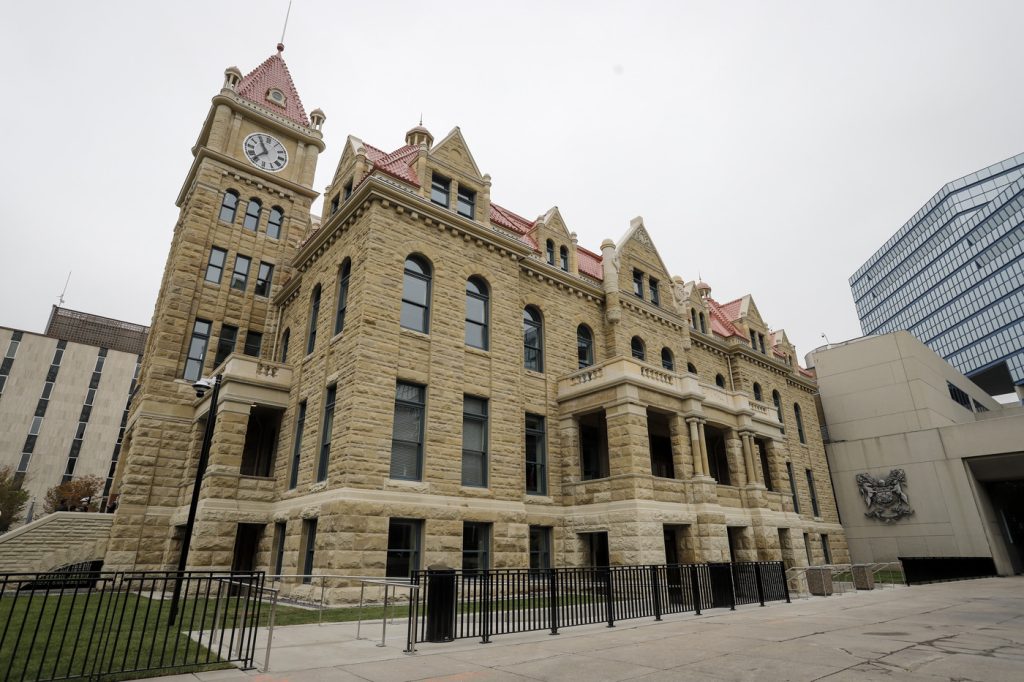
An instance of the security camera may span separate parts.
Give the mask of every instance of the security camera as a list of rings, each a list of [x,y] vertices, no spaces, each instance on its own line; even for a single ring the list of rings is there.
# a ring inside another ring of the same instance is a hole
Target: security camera
[[[193,385],[196,395],[196,397],[201,399],[212,386],[212,381],[206,378],[199,378]]]

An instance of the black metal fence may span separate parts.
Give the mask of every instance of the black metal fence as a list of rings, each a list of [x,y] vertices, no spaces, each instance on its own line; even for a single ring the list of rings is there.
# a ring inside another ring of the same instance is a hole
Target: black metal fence
[[[131,674],[147,671],[186,672],[230,663],[252,669],[264,582],[263,573],[159,572],[137,572],[64,571],[44,574],[3,574],[0,581],[0,682],[79,680],[127,679]],[[173,622],[169,619],[175,583],[181,583],[181,600]]]
[[[997,572],[993,559],[989,557],[898,557],[903,567],[905,580],[908,585],[996,576]]]
[[[409,641],[440,642],[479,637],[486,643],[495,635],[541,630],[557,633],[560,628],[605,622],[610,628],[619,620],[646,618],[660,619],[667,614],[690,612],[698,614],[707,609],[790,599],[782,562],[719,563],[534,569],[500,569],[480,571],[432,570],[415,572],[411,580],[421,588],[410,606]]]

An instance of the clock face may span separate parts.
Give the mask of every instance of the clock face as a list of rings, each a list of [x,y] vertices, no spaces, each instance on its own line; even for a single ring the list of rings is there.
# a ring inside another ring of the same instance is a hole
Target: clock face
[[[263,133],[253,133],[246,137],[243,146],[247,157],[253,165],[264,170],[274,172],[282,170],[286,165],[288,161],[287,151],[282,143],[270,135]]]

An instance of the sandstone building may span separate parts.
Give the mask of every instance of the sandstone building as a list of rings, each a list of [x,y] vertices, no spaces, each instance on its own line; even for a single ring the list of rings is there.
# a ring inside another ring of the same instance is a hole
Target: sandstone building
[[[491,177],[481,171],[458,127],[439,140],[419,125],[390,153],[350,135],[342,144],[321,220],[310,215],[314,173],[323,145],[323,112],[306,112],[279,51],[246,76],[230,67],[193,148],[194,161],[176,201],[180,207],[115,484],[120,497],[105,563],[108,569],[159,569],[176,565],[207,414],[218,415],[188,563],[193,567],[250,568],[292,574],[407,575],[410,568],[439,563],[470,568],[655,562],[783,559],[792,565],[846,561],[846,542],[838,519],[813,400],[816,384],[782,331],[771,331],[749,295],[720,305],[706,284],[672,276],[638,217],[616,243],[608,239],[595,251],[582,247],[556,207],[531,221],[493,202]],[[191,383],[213,373],[223,377],[218,404],[196,396]]]

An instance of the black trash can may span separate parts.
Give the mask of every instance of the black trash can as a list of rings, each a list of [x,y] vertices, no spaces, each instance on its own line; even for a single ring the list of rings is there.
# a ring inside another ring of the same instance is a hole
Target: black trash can
[[[449,642],[455,640],[456,610],[456,574],[455,570],[442,565],[436,565],[428,568],[425,578],[427,591],[427,604],[426,635],[424,639],[428,642]]]

